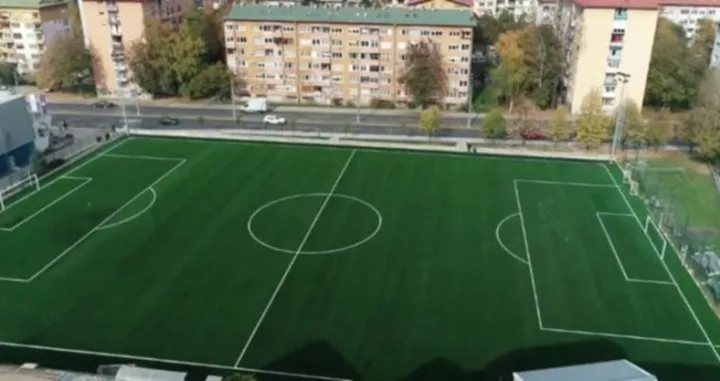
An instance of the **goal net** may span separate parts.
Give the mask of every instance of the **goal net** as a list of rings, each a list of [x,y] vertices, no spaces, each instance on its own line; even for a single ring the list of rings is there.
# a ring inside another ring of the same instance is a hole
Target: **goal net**
[[[644,227],[644,231],[655,250],[662,260],[664,259],[665,253],[667,249],[667,240],[665,239],[663,231],[661,227],[662,225],[662,220],[660,221],[660,225],[656,224],[654,220],[650,216],[646,216],[646,221]]]
[[[0,211],[5,210],[9,205],[9,198],[15,195],[25,192],[34,192],[40,189],[39,179],[36,174],[32,174],[4,189],[0,190]]]

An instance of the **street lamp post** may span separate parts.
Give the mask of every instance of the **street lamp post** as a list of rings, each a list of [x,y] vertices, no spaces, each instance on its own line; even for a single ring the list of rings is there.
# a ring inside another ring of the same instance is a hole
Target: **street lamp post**
[[[232,111],[233,120],[237,121],[236,107],[235,98],[235,89],[234,72],[231,71],[230,79],[230,83]]]
[[[626,106],[625,101],[625,87],[630,78],[630,74],[622,72],[618,72],[615,77],[615,83],[620,84],[621,88],[619,102],[616,114],[614,133],[610,156],[610,160],[614,160],[617,147],[622,137],[622,133],[624,126],[625,110]]]
[[[467,109],[468,107],[467,113],[468,111],[467,118],[467,129],[471,128],[472,122],[473,110],[472,106],[473,90],[473,86],[474,84],[472,70],[469,71],[468,82],[468,92]]]

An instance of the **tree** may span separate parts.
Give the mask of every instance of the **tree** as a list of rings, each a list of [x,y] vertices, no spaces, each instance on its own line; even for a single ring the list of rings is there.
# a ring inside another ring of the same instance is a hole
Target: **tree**
[[[530,130],[532,121],[530,119],[531,114],[534,110],[534,106],[530,100],[521,96],[518,99],[515,109],[515,117],[513,120],[513,128],[512,135],[523,140],[523,144],[525,143],[524,138],[526,132]]]
[[[628,142],[638,149],[642,144],[647,142],[647,124],[643,119],[639,108],[636,102],[629,98],[624,106],[624,114],[623,143]]]
[[[215,97],[222,99],[230,99],[231,95],[230,83],[231,79],[231,73],[225,64],[219,62],[206,67],[191,80],[189,87],[189,97],[192,99],[197,99]]]
[[[554,113],[550,128],[550,134],[549,134],[555,145],[560,141],[564,140],[568,138],[567,123],[567,110],[563,105],[557,107]]]
[[[421,112],[420,117],[420,129],[430,138],[435,132],[439,126],[440,122],[441,122],[442,114],[438,106],[431,106]]]
[[[657,150],[668,143],[673,136],[674,132],[674,126],[672,116],[668,109],[662,109],[654,120],[647,122],[647,144]]]
[[[499,59],[499,63],[497,67],[492,70],[493,86],[497,92],[497,95],[509,103],[509,112],[511,113],[516,99],[522,92],[528,78],[529,71],[525,61],[525,53],[522,49],[520,39],[523,38],[522,31],[513,30],[503,33],[495,45],[495,49]]]
[[[77,91],[85,83],[91,80],[92,76],[93,64],[97,61],[97,57],[92,51],[85,47],[78,8],[72,2],[68,7],[68,13],[70,28],[70,34],[55,37],[46,49],[40,61],[40,66],[35,75],[35,80],[40,87],[45,88]]]
[[[577,140],[587,148],[594,148],[600,145],[608,136],[607,119],[602,110],[602,98],[599,89],[594,89],[585,96],[582,102],[580,113],[576,120],[577,136]]]
[[[134,81],[147,92],[155,96],[172,96],[180,94],[187,97],[191,95],[191,80],[203,70],[203,58],[205,54],[205,47],[202,39],[193,35],[190,24],[185,20],[177,30],[153,18],[147,18],[143,38],[136,41],[131,45],[128,63],[133,75]]]
[[[650,61],[645,96],[645,101],[647,105],[675,110],[689,108],[697,98],[697,86],[708,64],[696,58],[689,50],[683,29],[679,26],[664,18],[658,20]]]
[[[713,159],[720,155],[720,71],[714,70],[707,74],[698,90],[698,101],[697,105],[691,112],[684,130],[685,139],[698,147],[700,156],[705,159]]]
[[[698,62],[705,65],[709,65],[711,54],[715,40],[716,34],[716,30],[715,21],[711,19],[705,18],[698,21],[698,26],[691,42],[690,50],[692,54]]]
[[[228,376],[224,377],[223,381],[257,381],[257,379],[253,376],[255,375],[247,374],[235,373]]]
[[[185,15],[185,20],[188,24],[191,35],[204,41],[205,53],[203,57],[203,62],[209,64],[217,62],[224,61],[225,55],[225,44],[223,24],[223,19],[232,6],[232,2],[227,2],[216,9],[211,7],[193,7],[189,9]]]
[[[483,132],[486,138],[494,139],[503,137],[506,133],[505,122],[502,112],[499,108],[493,108],[486,116],[483,123]]]
[[[427,41],[421,41],[415,44],[409,45],[406,51],[405,68],[400,80],[404,85],[406,93],[411,95],[413,102],[425,108],[431,103],[442,102],[447,93],[447,76],[443,66],[443,57],[437,48],[431,43]]]

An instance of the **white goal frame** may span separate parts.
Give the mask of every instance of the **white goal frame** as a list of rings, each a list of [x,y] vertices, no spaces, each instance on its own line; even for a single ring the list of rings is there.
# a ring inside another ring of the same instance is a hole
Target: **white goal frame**
[[[646,235],[650,238],[649,233],[650,225],[656,230],[657,234],[662,240],[662,248],[657,248],[654,242],[650,241],[652,245],[661,259],[664,259],[665,253],[667,249],[668,243],[663,230],[662,230],[661,226],[658,226],[653,219],[647,215],[645,224],[643,228]]]
[[[10,205],[6,203],[7,199],[14,194],[28,187],[33,187],[35,188],[34,192],[40,190],[40,183],[39,179],[37,175],[33,173],[19,181],[4,189],[0,191],[0,212],[4,211]]]

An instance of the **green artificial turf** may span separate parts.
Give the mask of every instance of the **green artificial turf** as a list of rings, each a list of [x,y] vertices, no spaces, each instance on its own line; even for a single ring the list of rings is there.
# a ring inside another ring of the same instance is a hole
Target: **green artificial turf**
[[[618,169],[610,165],[567,161],[213,141],[132,138],[85,159],[44,183],[40,191],[19,196],[0,218],[0,308],[0,361],[28,361],[60,367],[91,369],[100,364],[126,362],[217,373],[236,367],[359,380],[494,380],[518,370],[621,358],[628,358],[668,379],[720,379],[719,358],[707,342],[720,343],[720,324],[670,247],[663,253],[660,237],[644,232],[645,212],[639,199],[614,186],[622,180]],[[261,381],[275,376],[259,373]]]

